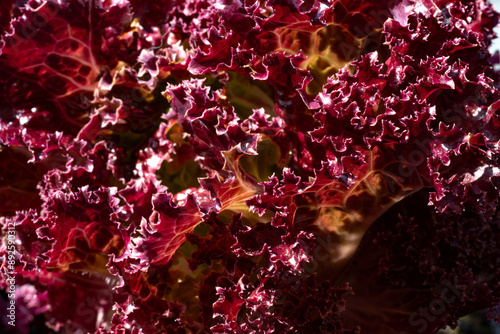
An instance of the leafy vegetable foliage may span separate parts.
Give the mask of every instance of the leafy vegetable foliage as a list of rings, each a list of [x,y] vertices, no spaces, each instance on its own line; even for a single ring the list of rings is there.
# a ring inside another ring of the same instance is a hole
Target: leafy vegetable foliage
[[[489,316],[500,323],[500,143],[500,85],[489,50],[499,15],[483,0],[451,1],[235,0],[138,1],[134,0],[13,0],[0,3],[0,135],[1,289],[9,289],[8,228],[15,225],[17,332],[28,333],[34,327],[49,332],[152,333],[433,333],[472,311],[489,308]]]

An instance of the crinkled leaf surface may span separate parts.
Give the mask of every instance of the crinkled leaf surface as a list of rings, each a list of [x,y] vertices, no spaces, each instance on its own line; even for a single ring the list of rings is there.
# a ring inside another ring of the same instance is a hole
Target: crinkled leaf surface
[[[489,309],[489,317],[500,323],[500,209],[500,83],[489,49],[499,20],[490,3],[480,0],[453,1],[239,0],[142,1],[134,0],[4,0],[0,5],[0,289],[9,292],[9,273],[16,273],[16,332],[121,333],[434,333],[476,310]],[[0,307],[10,303],[1,296]]]

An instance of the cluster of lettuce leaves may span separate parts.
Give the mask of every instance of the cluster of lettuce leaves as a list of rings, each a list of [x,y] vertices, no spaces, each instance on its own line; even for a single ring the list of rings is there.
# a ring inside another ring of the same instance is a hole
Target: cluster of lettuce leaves
[[[485,0],[362,1],[340,0],[2,0],[0,7],[0,209],[2,228],[0,289],[8,289],[7,226],[16,225],[16,328],[3,323],[3,330],[74,333],[432,333],[477,310],[488,309],[488,317],[500,322],[500,84],[489,49],[499,17]],[[0,308],[9,305],[3,297]]]

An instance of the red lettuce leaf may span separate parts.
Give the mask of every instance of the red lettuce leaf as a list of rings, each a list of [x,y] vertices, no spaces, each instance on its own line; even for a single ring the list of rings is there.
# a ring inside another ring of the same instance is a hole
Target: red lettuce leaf
[[[21,10],[22,14],[12,22],[14,33],[5,35],[0,60],[2,67],[0,74],[2,94],[11,107],[17,109],[25,109],[33,111],[33,115],[27,114],[30,120],[27,127],[41,127],[48,130],[61,130],[75,134],[85,123],[88,102],[94,91],[98,86],[98,81],[106,68],[113,69],[117,64],[117,59],[105,47],[108,40],[122,33],[123,27],[130,19],[127,6],[123,4],[104,4],[99,1],[81,3],[75,0],[62,4],[52,1],[33,1]]]

